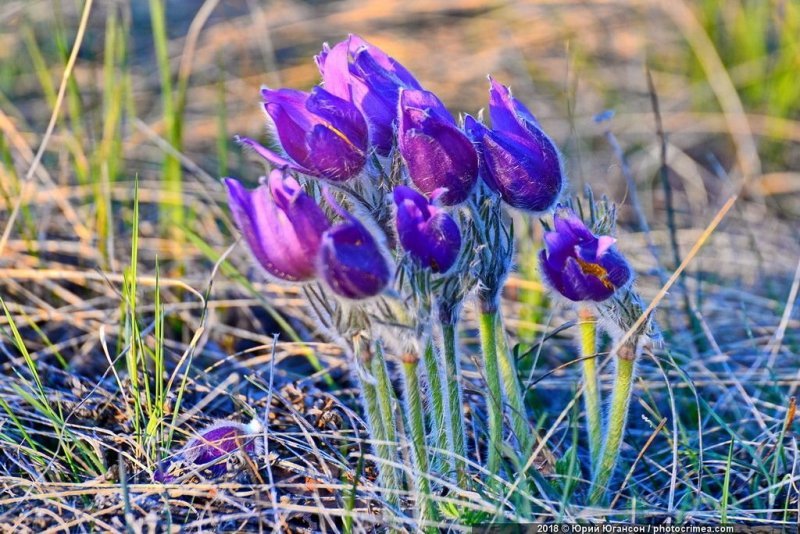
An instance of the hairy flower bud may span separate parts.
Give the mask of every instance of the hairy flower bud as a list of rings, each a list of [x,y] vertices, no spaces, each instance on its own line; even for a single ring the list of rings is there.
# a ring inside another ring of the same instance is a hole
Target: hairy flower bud
[[[539,261],[546,283],[556,291],[568,299],[574,301],[603,301],[609,298],[631,281],[633,276],[632,271],[626,260],[614,247],[616,240],[609,236],[595,236],[572,210],[565,208],[559,208],[554,217],[554,231],[546,232],[544,237],[546,248],[540,252]]]
[[[315,201],[304,192],[297,181],[284,175],[283,171],[273,169],[267,182],[251,192],[235,179],[227,178],[223,181],[227,187],[229,204],[235,222],[254,257],[267,272],[278,279],[295,282],[312,279],[316,273],[316,257],[319,250],[323,233],[331,226],[328,218]]]
[[[194,437],[176,454],[159,464],[153,476],[157,482],[168,483],[174,482],[184,475],[188,475],[195,471],[206,478],[217,478],[231,471],[233,460],[241,461],[241,455],[255,456],[261,453],[261,441],[258,435],[262,427],[255,418],[251,423],[245,424],[229,421],[222,421],[211,425]]]
[[[537,213],[547,211],[557,200],[565,183],[558,151],[529,110],[517,100],[513,98],[509,89],[491,78],[489,112],[492,122],[492,130],[468,116],[465,121],[465,129],[478,148],[481,165],[481,175],[488,186],[500,195],[504,202],[515,208]]]
[[[265,110],[273,122],[275,131],[282,147],[289,159],[280,156],[249,138],[239,138],[242,143],[253,148],[260,155],[275,165],[286,167],[308,175],[340,183],[359,173],[365,164],[368,145],[368,133],[366,121],[360,111],[349,101],[338,97],[319,87],[315,87],[310,93],[289,89],[270,90],[266,88],[262,89]]]
[[[420,84],[408,70],[381,50],[356,35],[350,35],[347,39],[331,47],[325,44],[321,53],[315,58],[323,80],[325,89],[340,98],[353,102],[366,117],[370,130],[370,141],[380,155],[388,155],[393,144],[399,92],[401,88],[421,89]]]
[[[394,201],[397,207],[396,222],[399,239],[403,249],[422,265],[437,273],[446,272],[455,262],[461,249],[461,233],[454,219],[446,212],[433,204],[425,197],[409,187],[398,186],[393,190]]]
[[[329,197],[329,202],[345,220],[328,229],[323,236],[319,260],[319,270],[321,277],[335,294],[346,298],[358,300],[376,296],[384,290],[390,281],[390,269],[378,243],[363,224]]]
[[[400,152],[408,168],[410,178],[423,193],[430,195],[438,189],[446,189],[439,199],[442,204],[451,205],[461,203],[468,197],[476,182],[478,173],[478,163],[476,151],[469,139],[458,128],[453,117],[438,98],[433,93],[419,90],[404,90],[400,92],[399,109],[398,144]]]

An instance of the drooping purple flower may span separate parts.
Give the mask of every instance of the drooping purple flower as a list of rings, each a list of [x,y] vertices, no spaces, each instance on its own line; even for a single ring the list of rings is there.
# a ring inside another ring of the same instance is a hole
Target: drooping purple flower
[[[322,51],[315,59],[323,79],[325,89],[340,98],[351,101],[359,108],[369,122],[371,143],[379,154],[387,155],[392,148],[394,136],[394,128],[397,118],[397,105],[400,88],[421,89],[421,85],[405,67],[379,49],[356,35],[350,35],[347,39],[331,47],[325,43]]]
[[[553,143],[543,131],[534,116],[526,107],[513,97],[509,88],[490,78],[490,91],[489,112],[492,122],[492,130],[468,116],[465,121],[465,129],[478,148],[481,166],[481,175],[489,187],[500,195],[503,200],[512,207],[532,212],[543,212],[552,207],[560,195],[564,182],[559,152]]]
[[[555,290],[568,299],[574,301],[603,301],[611,297],[615,292],[629,283],[633,276],[631,268],[625,259],[614,247],[616,240],[610,236],[595,236],[571,209],[561,208],[556,211],[554,218],[554,230],[544,234],[546,248],[540,252],[539,261],[546,282]]]
[[[195,471],[206,478],[217,478],[231,471],[237,461],[241,463],[241,455],[255,456],[261,453],[261,441],[258,434],[261,429],[260,423],[255,418],[251,423],[245,424],[229,421],[218,422],[206,428],[190,441],[174,455],[159,464],[153,476],[155,481],[163,483],[171,483]]]
[[[320,247],[323,233],[331,226],[326,215],[313,199],[306,194],[295,179],[284,175],[283,171],[275,169],[271,172],[267,183],[251,191],[234,179],[228,177],[224,180],[228,193],[229,205],[235,222],[256,260],[269,274],[279,279],[295,282],[309,280],[316,275],[316,257]]]
[[[438,189],[446,189],[439,199],[443,205],[452,205],[461,203],[468,197],[476,182],[478,174],[478,160],[474,146],[466,136],[458,128],[453,117],[434,93],[418,90],[401,90],[399,106],[398,144],[400,152],[407,166],[410,178],[423,193],[430,196]]]
[[[360,111],[349,101],[333,94],[320,87],[315,87],[310,93],[289,89],[272,90],[264,87],[261,92],[264,99],[264,108],[272,121],[280,143],[288,158],[284,158],[249,138],[240,138],[240,142],[251,147],[261,156],[276,165],[289,168],[308,175],[336,182],[342,182],[359,173],[365,164],[368,145],[368,131],[366,122]]]
[[[345,220],[331,227],[323,236],[319,259],[319,270],[321,277],[334,293],[346,298],[358,300],[375,296],[382,292],[390,281],[390,268],[376,240],[362,223],[351,214],[345,210],[329,195],[328,201]]]
[[[396,222],[399,239],[404,249],[419,263],[437,273],[447,272],[454,263],[460,251],[461,245],[461,235],[457,224],[451,216],[440,208],[434,205],[425,197],[409,187],[398,186],[393,190],[394,201],[397,207]]]

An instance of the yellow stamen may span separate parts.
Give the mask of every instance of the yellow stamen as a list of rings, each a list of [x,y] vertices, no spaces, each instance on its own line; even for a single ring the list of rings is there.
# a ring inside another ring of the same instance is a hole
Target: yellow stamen
[[[576,256],[575,259],[583,273],[594,276],[599,279],[604,286],[612,290],[614,287],[610,280],[608,280],[608,273],[606,269],[599,264],[587,262]]]

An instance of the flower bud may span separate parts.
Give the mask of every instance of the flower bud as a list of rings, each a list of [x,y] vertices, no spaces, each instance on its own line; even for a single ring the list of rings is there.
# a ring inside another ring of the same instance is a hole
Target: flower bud
[[[321,53],[315,58],[323,80],[325,89],[340,98],[353,102],[364,115],[370,127],[370,141],[380,155],[386,155],[390,152],[394,139],[394,128],[397,117],[397,105],[400,88],[422,89],[420,84],[408,70],[381,50],[355,35],[350,35],[347,39],[331,47],[325,44]]]
[[[404,186],[397,186],[394,190],[394,201],[397,207],[396,222],[399,239],[403,249],[422,265],[437,273],[446,272],[455,262],[461,249],[461,236],[458,226],[451,216],[440,208],[430,203],[428,199],[411,188]]]
[[[159,464],[154,474],[154,481],[165,483],[172,483],[184,475],[196,471],[207,478],[217,478],[231,471],[232,459],[241,460],[241,455],[255,456],[261,453],[261,441],[258,435],[262,427],[255,418],[250,424],[245,424],[229,421],[222,421],[209,426],[191,440],[176,454]]]
[[[595,236],[572,210],[565,208],[559,208],[554,217],[554,231],[546,232],[544,237],[546,248],[540,252],[539,261],[546,283],[556,291],[568,299],[574,301],[592,301],[601,302],[611,297],[615,292],[624,287],[633,279],[632,271],[626,260],[614,247],[616,240],[609,236]]]
[[[272,170],[267,183],[250,192],[236,180],[228,177],[224,180],[228,193],[229,204],[235,222],[256,260],[270,275],[282,280],[297,282],[312,279],[316,273],[316,257],[319,250],[323,233],[331,226],[328,218],[314,200],[305,193],[295,179],[284,176],[283,170]]]
[[[489,111],[492,122],[492,130],[468,116],[465,121],[465,129],[478,148],[481,167],[481,175],[488,186],[500,195],[504,202],[516,208],[536,213],[548,210],[557,200],[561,192],[564,182],[559,152],[529,110],[517,100],[513,98],[510,89],[491,79]]]
[[[274,124],[275,131],[282,147],[289,159],[280,156],[249,138],[239,138],[242,143],[255,149],[257,153],[275,165],[286,167],[308,175],[336,182],[342,182],[359,173],[365,164],[368,145],[368,133],[366,121],[359,110],[350,102],[334,95],[319,87],[315,87],[310,93],[289,89],[272,90],[265,88],[261,91],[265,101],[264,108]]]
[[[345,220],[328,229],[323,236],[320,252],[319,269],[322,278],[335,294],[346,298],[357,300],[376,296],[386,288],[390,279],[390,269],[378,243],[363,224],[329,197],[329,202]]]
[[[407,167],[411,181],[424,193],[430,196],[438,189],[446,189],[439,199],[443,205],[457,205],[467,199],[476,182],[478,173],[478,163],[476,151],[469,139],[458,129],[452,116],[441,102],[433,93],[419,90],[403,90],[400,95],[399,108],[398,147]]]

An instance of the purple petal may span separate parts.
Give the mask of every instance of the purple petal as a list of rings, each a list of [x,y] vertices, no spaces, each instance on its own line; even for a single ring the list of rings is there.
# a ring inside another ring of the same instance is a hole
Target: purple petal
[[[483,136],[481,153],[483,157],[485,174],[491,177],[486,182],[496,187],[504,201],[513,207],[533,212],[542,212],[547,210],[558,200],[563,184],[563,180],[558,153],[550,142],[542,144],[535,150],[518,143],[512,138],[490,130]]]
[[[357,35],[350,35],[349,40],[349,44],[351,52],[355,57],[363,54],[367,55],[376,66],[390,74],[396,79],[397,84],[406,87],[417,89],[421,89],[421,86],[414,76],[401,64],[393,58],[389,56],[379,48],[369,43]]]
[[[330,48],[327,43],[323,45],[323,49],[319,55],[314,58],[316,62],[324,83],[325,90],[334,95],[346,100],[352,101],[352,97],[350,87],[349,58],[348,41],[343,41]]]
[[[607,272],[607,280],[611,282],[615,288],[620,288],[625,286],[633,279],[633,273],[630,266],[621,254],[615,250],[611,249],[601,256],[599,263]]]
[[[510,88],[499,83],[490,76],[490,92],[489,111],[493,129],[505,132],[523,138],[527,136],[528,130],[525,124],[526,121],[534,125],[538,126],[539,124],[535,117],[523,104],[513,97]]]
[[[366,152],[368,144],[368,134],[366,121],[360,111],[350,102],[334,95],[319,87],[314,87],[306,103],[307,109],[312,113],[325,120],[330,128],[339,133],[351,144],[361,152]]]
[[[310,132],[308,139],[309,153],[313,156],[308,158],[306,165],[314,171],[314,175],[336,182],[342,182],[356,175],[363,167],[366,161],[365,153],[352,145],[349,141],[345,139],[336,131],[326,126],[319,125]]]
[[[418,122],[422,123],[426,117],[435,117],[455,125],[455,120],[452,115],[439,98],[433,92],[421,90],[404,90],[400,91],[400,110],[419,110],[423,112],[422,114],[414,114],[419,117]]]
[[[419,216],[426,220],[431,217],[430,205],[429,201],[422,195],[410,187],[399,185],[394,188],[393,193],[393,198],[396,205],[399,206],[405,201],[410,201],[416,209]]]
[[[477,179],[478,169],[477,153],[471,141],[456,127],[448,120],[433,116],[417,108],[404,106],[407,98],[422,98],[419,91],[402,91],[400,103],[400,121],[398,129],[398,147],[407,166],[410,178],[423,193],[430,195],[439,188],[446,188],[447,192],[439,197],[442,204],[451,205],[463,202],[469,195]]]
[[[615,291],[614,287],[609,284],[605,283],[597,277],[590,274],[586,274],[581,266],[575,258],[571,257],[567,259],[564,269],[562,279],[565,286],[570,288],[578,298],[573,298],[570,300],[581,301],[603,301],[610,297]]]
[[[328,225],[324,213],[311,199],[301,192],[292,193],[298,196],[288,205],[290,209],[286,210],[277,204],[270,189],[277,189],[273,172],[270,185],[263,185],[250,192],[236,180],[228,178],[224,180],[228,190],[229,203],[235,223],[244,237],[250,250],[257,261],[269,274],[283,280],[292,281],[308,280],[314,277],[316,269],[314,258],[320,245],[321,235]],[[302,206],[302,211],[297,210],[297,206]]]
[[[363,225],[350,215],[347,220],[334,226],[324,234],[320,254],[320,266],[321,276],[335,293],[348,299],[362,299],[375,296],[382,292],[389,282],[390,276],[389,268],[375,240]]]

